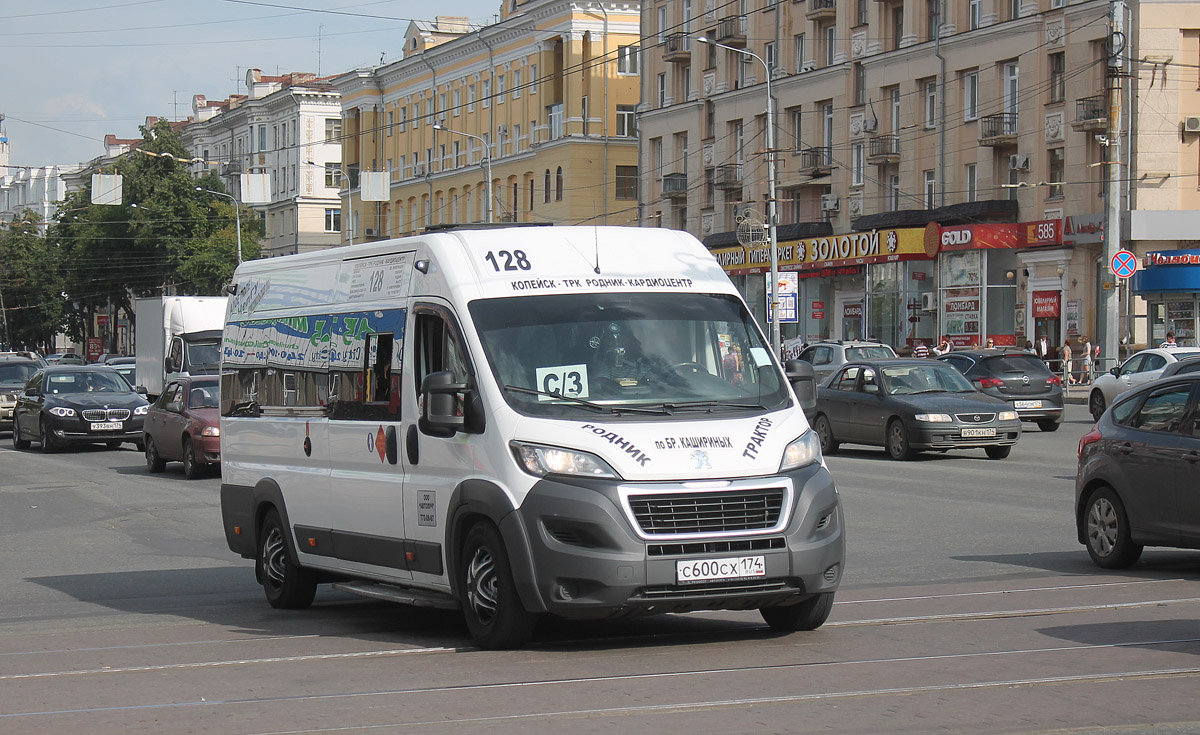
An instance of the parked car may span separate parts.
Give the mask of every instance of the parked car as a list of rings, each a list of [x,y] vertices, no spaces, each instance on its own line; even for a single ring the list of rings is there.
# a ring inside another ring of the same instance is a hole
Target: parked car
[[[919,358],[864,361],[849,363],[834,373],[818,388],[817,407],[813,424],[825,454],[835,453],[843,442],[882,446],[894,460],[909,459],[922,450],[983,448],[990,459],[1005,459],[1021,436],[1021,423],[1018,413],[1005,400],[978,392],[955,368],[941,362]]]
[[[70,352],[64,353],[54,353],[46,356],[46,364],[53,365],[61,364],[66,365],[85,365],[86,361],[78,354]]]
[[[810,344],[796,357],[801,361],[811,364],[818,382],[846,363],[855,361],[892,358],[896,357],[895,351],[887,344],[871,341],[837,341],[824,341]]]
[[[1200,465],[1200,373],[1191,372],[1156,381],[1122,394],[1102,415],[1094,428],[1080,439],[1075,494],[1075,517],[1078,541],[1085,545],[1093,562],[1104,569],[1125,568],[1135,563],[1146,546],[1200,548],[1200,505],[1195,501],[1196,479]]]
[[[982,393],[1004,399],[1015,409],[1022,421],[1034,421],[1042,431],[1052,432],[1059,428],[1064,416],[1062,384],[1061,378],[1051,372],[1043,361],[1030,354],[1013,350],[991,349],[952,351],[937,358],[958,370]]]
[[[147,468],[152,473],[162,472],[169,460],[182,461],[185,474],[191,480],[203,475],[206,469],[220,463],[219,396],[219,379],[215,376],[178,378],[169,382],[155,403],[151,405],[144,424],[144,443]]]
[[[0,353],[0,360],[28,360],[36,362],[41,366],[45,366],[48,362],[39,354],[32,351],[6,351]]]
[[[1159,378],[1167,365],[1189,357],[1200,356],[1200,347],[1178,347],[1176,348],[1152,348],[1137,352],[1118,367],[1114,367],[1107,373],[1098,377],[1093,383],[1089,398],[1089,408],[1093,419],[1098,420],[1108,406],[1112,404],[1119,395],[1128,390]]]
[[[39,442],[43,452],[49,453],[67,445],[81,443],[105,443],[110,448],[117,448],[125,441],[141,446],[143,422],[148,406],[146,399],[136,393],[116,371],[106,366],[51,365],[41,369],[29,379],[17,401],[13,416],[13,444],[18,449],[27,449],[32,441]]]
[[[11,430],[13,411],[16,405],[18,396],[23,392],[24,388],[30,377],[40,369],[40,364],[31,360],[14,358],[0,360],[0,430]]]
[[[105,364],[113,366],[122,365],[134,365],[136,362],[136,358],[132,356],[113,355],[113,356],[102,357],[101,361]]]

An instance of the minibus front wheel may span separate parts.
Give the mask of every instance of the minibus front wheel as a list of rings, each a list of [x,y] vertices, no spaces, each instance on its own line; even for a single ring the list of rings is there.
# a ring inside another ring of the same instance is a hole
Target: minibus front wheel
[[[463,608],[467,626],[475,642],[482,648],[493,649],[513,648],[522,645],[532,633],[537,618],[525,609],[518,595],[507,553],[499,530],[490,521],[482,520],[473,525],[466,535],[460,557],[459,586],[463,593]]]
[[[272,607],[284,609],[302,609],[310,606],[315,596],[317,583],[313,574],[292,561],[296,556],[290,548],[289,536],[276,509],[272,508],[265,514],[259,535],[259,549],[256,561],[258,578],[263,585],[267,600]]]

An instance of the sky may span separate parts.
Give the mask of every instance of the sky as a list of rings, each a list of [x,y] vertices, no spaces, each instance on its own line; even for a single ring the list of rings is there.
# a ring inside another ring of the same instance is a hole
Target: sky
[[[415,0],[336,1],[313,0],[0,0],[0,47],[4,52],[0,82],[0,124],[10,143],[10,165],[34,167],[84,162],[102,154],[105,134],[134,139],[146,117],[187,118],[194,93],[217,101],[243,90],[246,69],[259,68],[266,74],[313,72],[330,75],[401,58],[403,35],[411,18],[432,20],[433,15],[465,16],[478,23],[492,22],[502,0],[444,0],[433,5]]]

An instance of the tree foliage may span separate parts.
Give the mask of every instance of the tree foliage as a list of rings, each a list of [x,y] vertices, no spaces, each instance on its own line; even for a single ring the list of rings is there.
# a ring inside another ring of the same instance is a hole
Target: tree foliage
[[[7,341],[4,332],[0,330],[0,339],[9,348],[39,349],[50,345],[55,328],[61,323],[64,309],[63,285],[59,277],[59,251],[42,236],[40,229],[40,218],[28,209],[21,217],[0,226],[0,298],[4,306],[4,319],[7,323]]]

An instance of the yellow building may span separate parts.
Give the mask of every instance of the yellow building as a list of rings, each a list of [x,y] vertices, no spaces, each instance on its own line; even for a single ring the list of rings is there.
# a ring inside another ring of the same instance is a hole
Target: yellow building
[[[434,22],[412,21],[404,37],[404,59],[342,74],[334,80],[343,97],[342,162],[325,165],[328,179],[350,179],[344,191],[342,227],[352,241],[412,234],[437,224],[484,222],[489,219],[488,170],[493,189],[491,213],[493,221],[618,224],[637,222],[637,135],[635,117],[639,96],[638,53],[640,10],[638,3],[553,0],[504,0],[497,23],[480,27],[463,18],[439,16]],[[362,186],[370,187],[365,172],[386,172],[386,201],[363,200]]]

